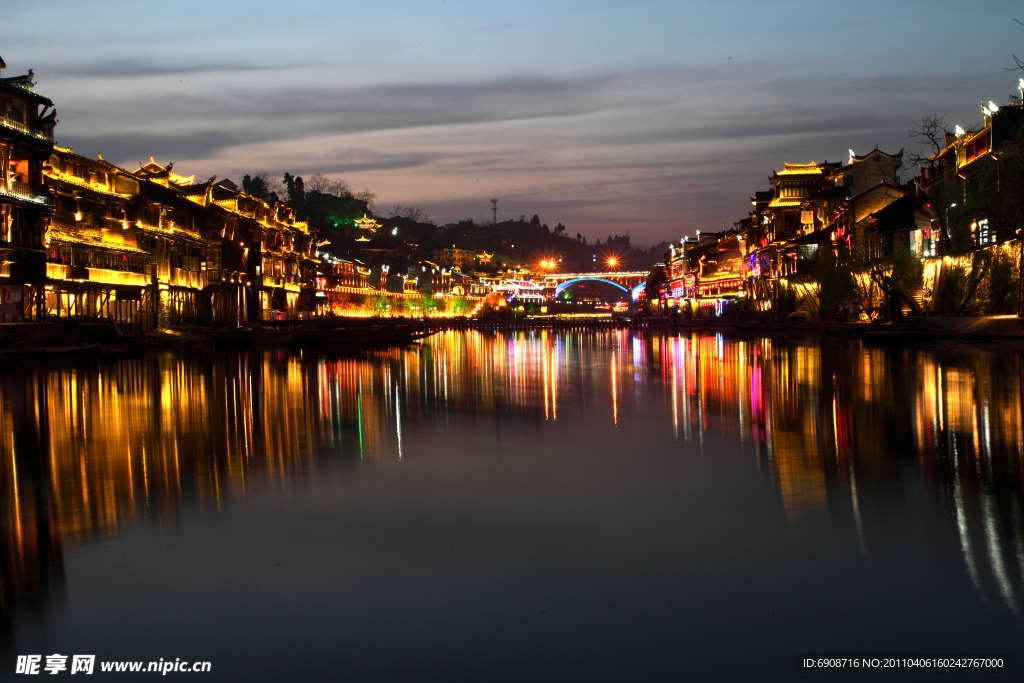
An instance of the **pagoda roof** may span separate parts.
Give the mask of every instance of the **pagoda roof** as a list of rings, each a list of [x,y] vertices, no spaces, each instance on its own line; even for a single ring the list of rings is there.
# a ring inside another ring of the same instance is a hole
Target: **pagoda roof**
[[[200,194],[204,194],[213,187],[216,179],[216,175],[205,182],[186,186],[181,188],[183,196],[194,196]]]
[[[783,171],[773,171],[772,179],[782,176],[811,175],[820,176],[828,172],[841,168],[842,165],[837,163],[828,163],[827,161],[822,163],[812,162],[805,164],[795,164],[785,163]]]
[[[195,176],[186,177],[173,173],[174,162],[171,162],[165,167],[155,162],[152,156],[149,163],[144,163],[140,162],[140,169],[134,173],[139,177],[149,179],[161,179],[166,178],[168,181],[180,186],[189,186],[194,182]]]
[[[116,191],[115,186],[111,184],[106,187],[101,187],[99,183],[94,183],[84,178],[80,178],[71,174],[63,172],[56,168],[46,166],[43,173],[55,181],[93,192],[101,195],[125,198],[133,196],[133,193],[124,193]],[[102,158],[102,155],[97,155],[99,159],[93,159],[73,152],[72,148],[63,148],[54,146],[54,155],[62,159],[72,159],[82,164],[135,179],[134,175],[128,171]]]
[[[9,91],[16,91],[19,95],[26,96],[40,104],[44,104],[48,106],[53,106],[52,100],[36,93],[33,90],[35,84],[33,81],[34,73],[31,68],[28,73],[21,76],[0,78],[0,87]]]
[[[102,154],[98,154],[96,159],[75,153],[71,147],[66,148],[55,146],[54,147],[54,153],[61,157],[70,158],[80,161],[83,163],[95,165],[108,170],[134,177],[134,174],[126,169],[110,162],[102,157]]]
[[[879,149],[877,145],[871,152],[864,155],[851,155],[851,164],[861,161],[876,154],[881,154],[893,160],[902,159],[904,151],[903,147],[896,154],[890,154]]]

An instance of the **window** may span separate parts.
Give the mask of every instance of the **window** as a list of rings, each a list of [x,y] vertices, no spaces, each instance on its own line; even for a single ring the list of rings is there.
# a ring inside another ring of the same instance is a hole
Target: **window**
[[[995,237],[995,231],[990,229],[988,219],[980,219],[972,227],[973,231],[975,234],[978,245],[994,244],[996,240]]]
[[[7,116],[12,120],[19,123],[25,124],[26,122],[25,118],[26,114],[25,106],[23,102],[14,99],[10,104],[10,106]]]

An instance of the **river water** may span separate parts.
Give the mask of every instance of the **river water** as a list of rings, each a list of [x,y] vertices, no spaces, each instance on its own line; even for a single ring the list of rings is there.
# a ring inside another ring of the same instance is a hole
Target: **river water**
[[[793,653],[1020,653],[1024,604],[1024,479],[1024,365],[1019,355],[977,349],[880,347],[797,338],[619,332],[498,333],[441,332],[416,348],[349,357],[280,348],[216,351],[197,349],[4,366],[0,378],[0,646],[4,679],[18,654],[95,654],[98,660],[210,660],[205,680],[809,680],[793,673]]]

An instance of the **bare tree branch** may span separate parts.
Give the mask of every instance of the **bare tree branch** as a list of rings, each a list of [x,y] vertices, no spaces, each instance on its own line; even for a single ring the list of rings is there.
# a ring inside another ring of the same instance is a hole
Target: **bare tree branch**
[[[376,199],[376,195],[377,194],[368,189],[366,189],[353,195],[355,199],[365,202],[368,208],[371,212]]]
[[[331,182],[327,177],[319,173],[314,173],[306,184],[309,191],[327,195]]]
[[[912,124],[908,131],[909,137],[924,145],[916,149],[904,151],[903,163],[900,171],[913,173],[917,167],[942,150],[945,146],[945,115],[924,115],[920,120]]]
[[[1011,55],[1015,62],[1016,66],[1011,68],[1006,68],[1006,70],[1011,71],[1020,70],[1024,71],[1024,62],[1014,54]],[[1024,23],[1016,19],[1013,20],[1021,26],[1024,26]]]

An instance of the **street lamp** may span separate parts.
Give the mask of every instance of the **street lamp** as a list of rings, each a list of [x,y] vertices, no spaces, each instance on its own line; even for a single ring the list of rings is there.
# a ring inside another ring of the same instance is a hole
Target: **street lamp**
[[[614,256],[609,258],[607,262],[609,267],[610,268],[614,268],[616,267],[618,263],[618,259]]]

